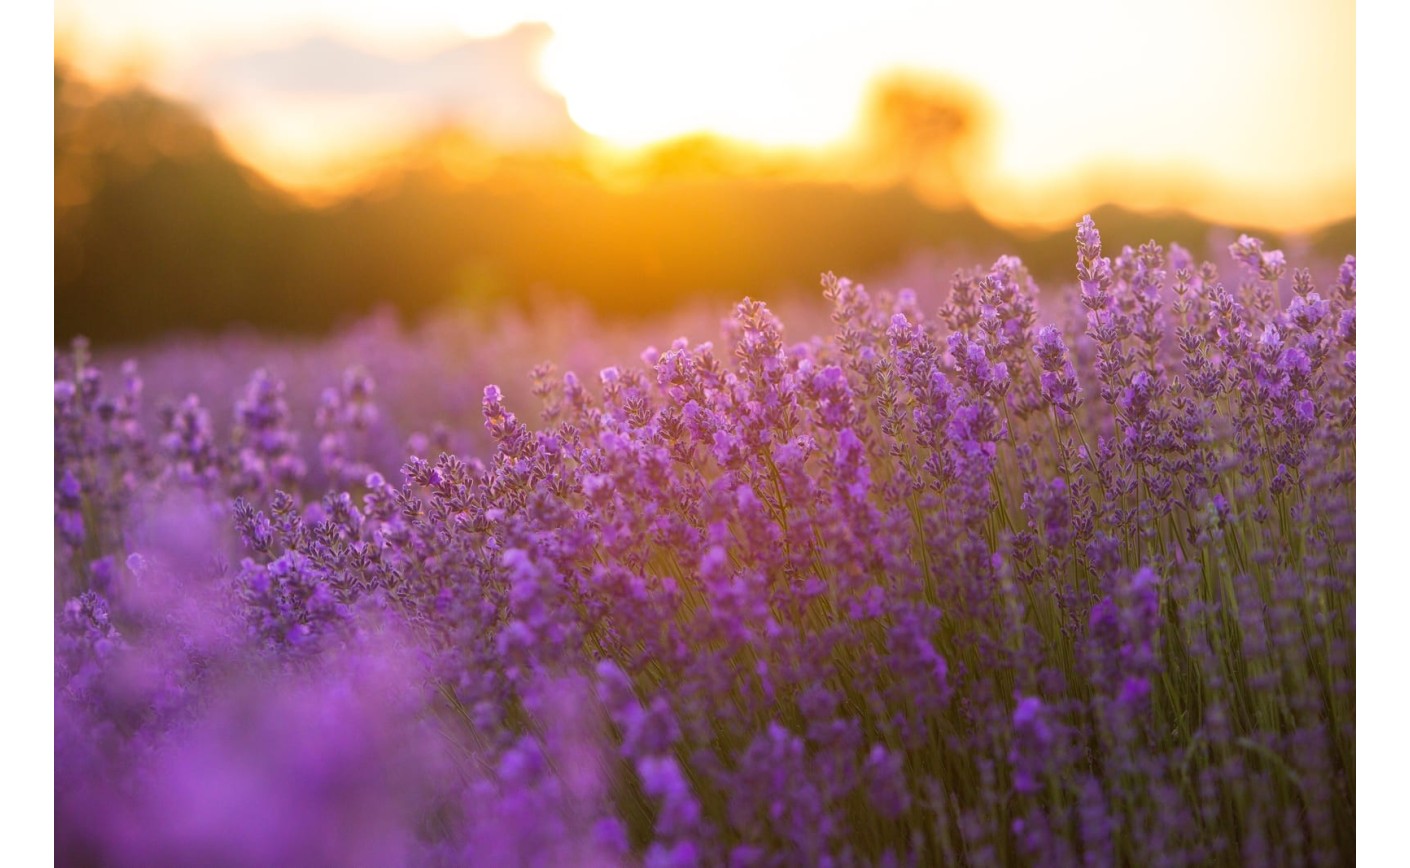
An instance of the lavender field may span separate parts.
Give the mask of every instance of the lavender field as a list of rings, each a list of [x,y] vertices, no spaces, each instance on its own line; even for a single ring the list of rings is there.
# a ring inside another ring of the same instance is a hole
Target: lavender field
[[[515,337],[472,333],[451,321],[400,343],[375,323],[342,340],[296,350],[257,343],[166,348],[125,364],[75,343],[55,355],[55,842],[58,865],[135,866],[1345,865],[1355,863],[1356,261],[1295,263],[1244,235],[1215,264],[1143,239],[1102,239],[1089,217],[1077,226],[1073,279],[1040,289],[1016,257],[956,273],[942,299],[825,276],[826,318],[777,314],[746,298],[714,333],[600,336],[568,318],[547,324],[558,352],[520,359]]]

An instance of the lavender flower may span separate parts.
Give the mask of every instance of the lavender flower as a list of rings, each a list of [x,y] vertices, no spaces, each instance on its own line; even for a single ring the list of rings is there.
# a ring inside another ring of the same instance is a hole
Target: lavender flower
[[[543,404],[540,424],[515,413],[521,393],[463,376],[498,361],[451,327],[435,351],[374,332],[357,351],[282,358],[287,383],[262,370],[191,389],[164,367],[105,366],[81,342],[55,358],[55,805],[59,862],[78,864],[749,865],[1348,863],[1355,857],[1355,257],[1346,258],[1323,298],[1306,268],[1292,269],[1290,304],[1277,304],[1289,258],[1244,235],[1228,250],[1245,277],[1225,288],[1217,265],[1173,244],[1107,247],[1090,216],[1078,223],[1075,285],[1045,295],[1017,257],[956,274],[939,312],[926,311],[922,293],[877,291],[827,275],[832,333],[789,344],[780,315],[747,299],[725,321],[722,347],[681,338],[636,357],[582,343],[561,350],[593,378],[539,364],[524,387]]]

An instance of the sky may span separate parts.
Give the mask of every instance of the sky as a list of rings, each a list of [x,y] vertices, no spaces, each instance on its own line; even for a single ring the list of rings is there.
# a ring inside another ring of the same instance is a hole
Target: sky
[[[769,146],[837,147],[852,137],[865,88],[874,77],[897,67],[945,75],[973,87],[993,104],[992,148],[974,188],[1033,218],[1096,174],[1127,177],[1149,171],[1198,178],[1204,187],[1237,192],[1232,201],[1256,200],[1287,222],[1355,213],[1355,6],[1350,0],[1188,0],[1178,3],[1113,0],[1074,3],[875,0],[866,4],[811,4],[724,0],[692,5],[628,0],[510,0],[494,3],[441,0],[249,0],[234,4],[162,0],[56,0],[56,49],[100,81],[139,72],[165,93],[197,102],[239,152],[290,182],[324,162],[392,148],[406,134],[452,117],[475,120],[493,136],[513,141],[561,129],[562,114],[599,141],[626,148],[703,130]],[[310,81],[280,73],[321,68],[327,81]],[[513,30],[527,21],[547,26]]]

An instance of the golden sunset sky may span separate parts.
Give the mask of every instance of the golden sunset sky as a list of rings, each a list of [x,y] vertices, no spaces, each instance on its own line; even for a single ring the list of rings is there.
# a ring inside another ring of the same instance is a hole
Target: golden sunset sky
[[[721,0],[705,4],[531,0],[479,4],[462,0],[256,0],[218,4],[171,0],[56,0],[56,53],[99,82],[143,77],[159,91],[200,106],[237,153],[283,184],[317,184],[331,166],[367,160],[429,125],[463,117],[510,144],[556,136],[555,112],[563,112],[601,148],[621,150],[703,130],[768,147],[843,150],[854,137],[864,92],[874,77],[898,68],[939,74],[964,83],[990,102],[990,151],[971,179],[975,200],[990,216],[1016,223],[1061,220],[1117,187],[1134,206],[1179,206],[1213,218],[1297,229],[1355,214],[1355,5],[1347,0],[1186,0],[1180,3],[1109,0],[1081,3],[882,0],[844,5]]]

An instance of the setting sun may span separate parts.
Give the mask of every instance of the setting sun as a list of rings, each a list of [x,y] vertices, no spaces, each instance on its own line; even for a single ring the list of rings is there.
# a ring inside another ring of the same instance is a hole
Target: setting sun
[[[620,145],[640,145],[685,134],[705,131],[767,145],[828,145],[844,137],[853,123],[864,82],[849,62],[819,63],[817,54],[828,46],[808,43],[818,35],[792,29],[778,11],[750,10],[745,3],[712,4],[710,15],[684,17],[645,3],[629,27],[619,20],[585,15],[550,19],[556,36],[543,53],[544,81],[566,97],[571,115],[586,130]]]

